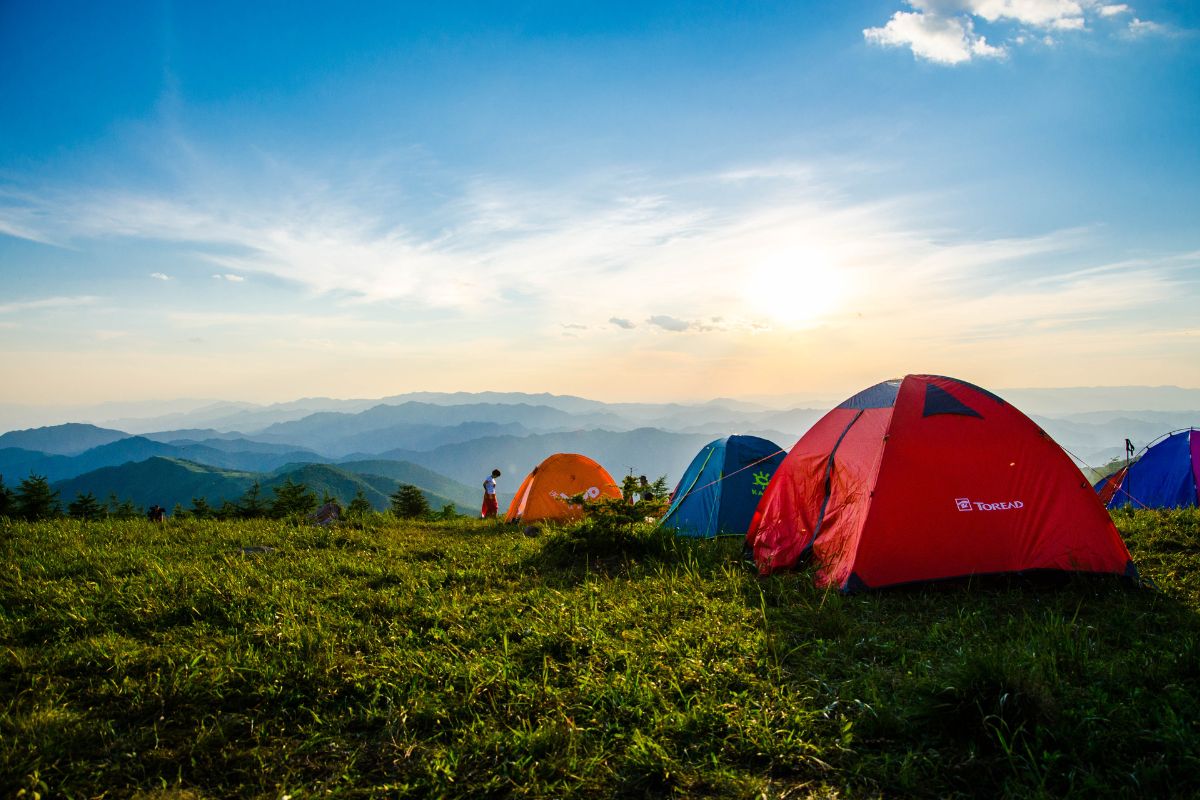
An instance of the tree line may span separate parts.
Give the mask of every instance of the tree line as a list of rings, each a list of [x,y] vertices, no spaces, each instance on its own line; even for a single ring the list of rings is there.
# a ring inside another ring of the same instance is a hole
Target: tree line
[[[360,488],[344,509],[338,499],[325,490],[320,498],[303,483],[288,479],[271,490],[273,497],[265,497],[259,482],[255,481],[237,501],[226,499],[214,508],[205,497],[194,497],[190,508],[178,503],[171,512],[171,517],[225,520],[254,519],[301,519],[313,514],[324,505],[334,503],[345,518],[360,519],[375,511]],[[119,500],[114,492],[102,503],[92,492],[80,493],[63,510],[59,491],[52,489],[46,477],[31,474],[14,489],[8,489],[0,475],[0,516],[31,521],[67,517],[84,520],[140,518],[147,512],[128,499]],[[452,505],[445,505],[440,512],[434,512],[420,488],[403,483],[389,497],[391,514],[403,518],[452,518],[457,515]]]

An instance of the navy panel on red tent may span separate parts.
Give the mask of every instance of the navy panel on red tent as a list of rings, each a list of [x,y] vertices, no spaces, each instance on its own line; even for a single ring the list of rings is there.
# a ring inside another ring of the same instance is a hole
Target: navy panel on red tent
[[[945,390],[933,384],[927,384],[926,389],[922,416],[927,417],[940,414],[951,414],[983,418],[979,412],[971,408]]]
[[[856,394],[837,406],[842,409],[864,409],[889,408],[894,405],[901,385],[901,380],[888,380],[870,387]]]

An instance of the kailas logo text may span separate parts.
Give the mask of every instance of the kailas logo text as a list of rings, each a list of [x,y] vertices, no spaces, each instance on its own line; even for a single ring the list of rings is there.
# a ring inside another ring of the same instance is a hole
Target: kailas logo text
[[[1001,511],[1022,509],[1024,505],[1023,501],[1018,500],[1008,501],[987,502],[973,501],[967,498],[956,498],[955,501],[956,508],[960,511],[970,511],[974,510],[987,511]]]

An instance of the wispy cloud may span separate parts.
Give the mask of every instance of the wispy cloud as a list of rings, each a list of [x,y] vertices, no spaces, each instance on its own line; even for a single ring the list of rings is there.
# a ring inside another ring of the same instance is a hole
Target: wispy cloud
[[[1152,21],[1143,20],[1135,17],[1128,23],[1128,31],[1132,36],[1138,37],[1169,33],[1169,27]]]
[[[1144,306],[1167,290],[1172,279],[1164,263],[1140,267],[1145,291],[1105,293],[1052,280],[1089,266],[1083,256],[1096,232],[1082,227],[1032,236],[981,239],[928,229],[907,196],[857,203],[840,200],[823,185],[816,165],[782,163],[727,169],[665,181],[634,172],[578,177],[553,187],[534,188],[476,177],[436,212],[438,224],[418,231],[398,209],[376,201],[389,187],[360,177],[347,185],[312,179],[303,200],[281,206],[222,192],[189,197],[146,196],[81,188],[24,201],[39,222],[37,236],[78,246],[105,238],[170,242],[219,266],[213,281],[241,283],[256,275],[269,276],[332,302],[346,319],[387,315],[386,306],[402,305],[405,318],[438,312],[512,325],[510,335],[556,327],[565,307],[574,313],[568,331],[590,341],[624,331],[744,335],[774,327],[808,328],[863,318],[895,319],[919,308],[974,308],[975,312],[940,316],[963,336],[984,326],[977,297],[990,297],[991,320],[1078,320]],[[230,321],[241,326],[293,325],[288,315],[248,315]],[[205,327],[223,316],[170,314],[179,327]],[[78,298],[54,298],[36,303],[79,303]],[[297,314],[296,324],[312,327],[312,317]],[[0,312],[25,306],[9,302]]]
[[[40,299],[11,302],[0,304],[0,313],[9,314],[37,310],[68,308],[76,308],[82,306],[87,306],[95,304],[99,298],[92,296],[55,296]]]
[[[909,48],[917,58],[945,65],[956,65],[982,58],[1004,58],[1012,47],[1038,41],[1050,46],[1056,43],[1055,35],[1067,32],[1089,31],[1090,23],[1105,21],[1134,12],[1127,3],[1104,3],[1097,0],[905,0],[911,11],[898,10],[884,25],[863,29],[863,35],[868,43],[884,46]],[[1134,17],[1127,29],[1134,34],[1162,32],[1166,29],[1157,23],[1143,21]],[[1001,36],[1008,35],[1006,40],[994,44],[976,29],[977,21],[993,25]]]
[[[162,281],[169,281],[171,277],[166,274],[161,272],[155,272],[150,274],[150,277]]]

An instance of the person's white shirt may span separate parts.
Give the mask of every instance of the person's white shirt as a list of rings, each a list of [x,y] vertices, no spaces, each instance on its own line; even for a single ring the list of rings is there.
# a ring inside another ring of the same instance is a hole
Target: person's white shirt
[[[496,483],[495,478],[489,475],[483,483],[485,494],[492,495],[496,495]]]

